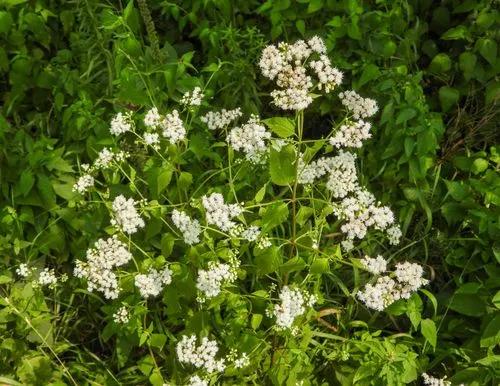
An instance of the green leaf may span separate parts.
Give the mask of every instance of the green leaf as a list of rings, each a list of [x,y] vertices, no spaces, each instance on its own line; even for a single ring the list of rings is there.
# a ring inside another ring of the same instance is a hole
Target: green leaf
[[[311,265],[310,269],[310,273],[313,274],[321,274],[326,273],[330,271],[329,260],[326,258],[316,258]]]
[[[442,108],[444,112],[448,111],[451,107],[457,103],[459,99],[459,91],[456,89],[448,86],[444,86],[439,89],[439,98],[441,105]]]
[[[417,329],[418,325],[420,324],[421,318],[421,313],[423,309],[423,303],[421,299],[417,293],[414,293],[407,302],[407,310],[406,312],[414,328]]]
[[[423,319],[421,322],[421,330],[422,334],[425,338],[434,348],[436,347],[437,339],[437,332],[435,324],[431,319]]]
[[[417,111],[413,108],[412,107],[408,107],[404,109],[398,114],[398,115],[396,119],[396,124],[399,124],[404,123],[413,118],[417,115]]]
[[[456,27],[450,29],[444,33],[441,37],[442,40],[451,40],[468,39],[470,34],[466,26],[462,24],[461,24]]]
[[[282,257],[279,248],[273,246],[262,251],[261,250],[259,254],[255,254],[255,263],[258,276],[259,275],[265,275],[277,271],[282,261]]]
[[[450,57],[446,54],[442,53],[438,53],[432,60],[429,66],[429,71],[436,73],[441,73],[449,71],[451,68],[452,63]]]
[[[4,34],[8,33],[13,23],[13,21],[10,13],[6,11],[0,11],[0,34],[4,33]]]
[[[494,346],[500,344],[500,314],[497,314],[487,325],[481,337],[480,344],[481,347],[489,347]]]
[[[477,56],[474,54],[470,52],[463,52],[459,57],[459,65],[460,69],[464,72],[464,75],[468,74],[472,74],[474,72],[477,61]]]
[[[375,79],[380,76],[380,70],[375,64],[371,63],[365,66],[362,73],[357,85],[358,87],[362,87],[365,84],[374,79]]]
[[[257,330],[261,323],[263,319],[263,315],[261,314],[253,314],[251,318],[251,326],[253,330]]]
[[[488,169],[489,164],[487,160],[482,158],[478,158],[474,160],[472,164],[471,171],[476,175],[481,173]]]
[[[167,336],[163,334],[151,334],[149,340],[149,344],[153,347],[155,347],[161,349],[165,344],[167,340]]]
[[[287,204],[281,202],[277,202],[271,205],[266,208],[264,213],[262,217],[262,227],[264,232],[267,232],[284,222],[287,218],[289,213]]]
[[[500,290],[497,292],[492,299],[492,302],[496,308],[500,309]]]
[[[477,40],[475,47],[484,58],[485,59],[493,66],[494,65],[496,61],[497,51],[497,43],[491,39],[486,38],[482,38]]]
[[[475,294],[461,293],[455,293],[449,305],[450,308],[455,311],[464,315],[476,317],[482,316],[486,311],[486,306],[482,298]]]
[[[288,145],[284,147],[279,152],[271,148],[271,153],[269,157],[269,172],[271,175],[271,180],[274,184],[282,186],[286,186],[295,180],[295,149],[292,145]]]
[[[21,175],[18,183],[17,186],[19,194],[26,196],[31,190],[35,182],[35,180],[33,174],[30,170],[24,170]]]
[[[162,255],[166,258],[170,256],[173,250],[173,249],[175,242],[175,236],[170,233],[164,233],[161,239],[161,251]]]
[[[287,138],[293,135],[295,131],[295,126],[293,120],[285,117],[275,117],[267,119],[262,121],[271,131],[277,135],[282,138]]]
[[[301,258],[297,256],[287,261],[281,265],[280,269],[281,273],[286,274],[284,273],[289,273],[303,270],[306,266],[306,265],[305,261]]]

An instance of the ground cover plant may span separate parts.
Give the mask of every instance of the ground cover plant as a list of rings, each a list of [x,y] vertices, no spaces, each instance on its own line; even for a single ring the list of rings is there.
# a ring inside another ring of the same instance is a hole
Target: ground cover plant
[[[0,381],[10,385],[115,384],[397,385],[402,384],[497,385],[499,370],[499,204],[497,10],[490,1],[396,1],[392,2],[322,1],[146,1],[108,2],[80,1],[0,1],[1,179],[2,188],[0,300]]]

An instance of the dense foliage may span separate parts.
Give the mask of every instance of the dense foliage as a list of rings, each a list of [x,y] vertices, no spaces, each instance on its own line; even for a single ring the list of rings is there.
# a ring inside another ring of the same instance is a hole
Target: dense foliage
[[[498,45],[499,12],[494,1],[478,0],[408,1],[252,0],[126,1],[47,1],[0,0],[0,139],[1,143],[0,290],[0,383],[18,385],[103,384],[185,384],[197,367],[180,362],[175,348],[183,335],[196,334],[199,344],[204,336],[218,342],[220,353],[235,362],[247,352],[250,364],[242,369],[228,366],[223,376],[212,375],[212,384],[304,384],[375,385],[420,384],[424,373],[465,385],[496,385],[500,376],[500,179]],[[341,223],[334,217],[324,180],[311,190],[298,184],[299,165],[339,153],[325,138],[338,131],[346,112],[337,91],[315,98],[304,112],[279,110],[270,94],[277,86],[258,69],[262,51],[268,44],[317,37],[324,38],[331,63],[345,74],[339,90],[351,90],[377,101],[380,109],[372,118],[371,135],[356,152],[359,185],[368,188],[378,200],[392,208],[403,234],[400,244],[392,247],[376,230],[349,250],[341,247]],[[98,239],[114,233],[112,203],[119,195],[149,202],[137,204],[146,223],[139,236],[121,237],[138,261],[120,268],[125,296],[111,301],[73,274],[75,266]],[[393,302],[381,312],[365,307],[356,294],[371,280],[361,261],[365,255],[386,257],[390,271],[406,260],[422,266],[429,283],[406,299]],[[207,225],[201,196],[221,192],[228,203],[242,202],[245,210],[235,221],[259,227],[272,244],[264,249]],[[244,126],[251,114],[260,114],[262,127],[274,138],[265,162],[256,166],[226,143],[231,128]],[[296,334],[271,329],[277,318],[269,318],[282,290],[290,281],[300,292],[317,296],[317,303],[299,318]],[[143,117],[155,105],[162,116],[178,108],[189,139],[177,145],[164,143],[156,150],[145,142]],[[225,275],[233,281],[220,296],[200,304],[197,300],[197,270],[209,268],[209,261],[233,262],[235,251],[241,266]],[[72,189],[88,164],[94,164],[103,148],[127,151],[131,156],[111,169],[95,171],[96,190],[82,195]],[[202,243],[190,246],[172,221],[173,208],[181,209],[203,225]],[[152,267],[165,275],[159,295],[143,300],[132,275],[147,274]],[[200,117],[222,109],[241,108],[240,122],[214,133]],[[119,137],[110,134],[110,122],[117,113],[129,111],[137,129],[137,142],[131,131]],[[181,98],[196,87],[204,89],[202,106],[188,108]],[[120,324],[119,309],[125,304],[129,316],[126,325]],[[26,263],[39,285],[21,276]],[[59,282],[51,286],[52,269]]]

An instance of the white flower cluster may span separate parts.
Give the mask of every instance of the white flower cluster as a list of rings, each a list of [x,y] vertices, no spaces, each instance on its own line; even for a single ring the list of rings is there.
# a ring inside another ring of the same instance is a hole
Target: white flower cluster
[[[158,111],[159,110],[155,107],[154,107],[147,111],[144,118],[144,123],[146,127],[152,129],[156,129],[160,126],[162,118]]]
[[[181,363],[190,364],[196,367],[204,370],[209,373],[220,372],[224,371],[226,366],[225,362],[225,358],[219,359],[215,359],[219,349],[216,341],[208,339],[207,337],[202,338],[201,343],[198,347],[197,342],[196,335],[186,336],[186,335],[177,343],[176,350],[178,359]]]
[[[206,380],[202,378],[197,375],[194,375],[190,377],[188,382],[188,386],[208,386],[209,384],[210,383]]]
[[[108,148],[103,148],[99,153],[92,166],[86,164],[82,164],[81,168],[85,173],[80,176],[77,181],[73,186],[73,191],[78,193],[83,194],[90,188],[94,186],[95,182],[94,178],[92,174],[98,172],[99,170],[109,168],[113,162],[121,162],[127,158],[129,154],[123,151],[115,152]]]
[[[131,119],[131,112],[124,114],[120,112],[113,117],[111,121],[110,130],[110,134],[117,136],[132,130],[133,125],[133,121]]]
[[[243,211],[241,205],[237,204],[225,204],[222,194],[218,193],[212,193],[211,195],[202,197],[202,204],[206,211],[206,219],[208,224],[212,224],[224,231],[228,231],[237,224],[231,219],[240,215]]]
[[[157,150],[159,149],[160,139],[159,134],[157,133],[151,133],[147,132],[149,133],[144,133],[143,138],[144,142],[148,145],[153,147],[153,148]]]
[[[394,216],[389,207],[381,206],[375,202],[375,197],[368,191],[360,188],[354,192],[354,195],[345,198],[340,202],[339,207],[335,210],[335,214],[340,218],[347,221],[341,227],[341,231],[346,234],[347,238],[352,240],[356,238],[360,239],[364,238],[369,227],[382,231],[387,229],[389,225],[394,224]]]
[[[113,319],[115,323],[120,324],[124,324],[128,323],[130,319],[128,310],[126,306],[121,306],[113,315]]]
[[[174,144],[184,139],[186,135],[186,130],[181,119],[180,120],[179,114],[177,110],[173,110],[173,111],[165,116],[161,123],[163,131],[163,136],[167,138],[170,143]]]
[[[94,186],[95,181],[93,176],[89,174],[85,174],[81,176],[80,176],[77,181],[73,186],[73,191],[78,193],[83,194],[90,188]]]
[[[382,276],[378,278],[374,285],[370,284],[366,285],[363,291],[358,291],[357,296],[367,307],[378,311],[382,311],[392,303],[400,299],[408,299],[412,293],[428,283],[428,280],[423,278],[423,269],[420,265],[413,263],[405,262],[397,264],[393,275],[395,279],[389,276]]]
[[[387,233],[388,240],[391,245],[398,245],[402,236],[402,232],[399,226],[397,225],[393,225],[395,226],[389,227],[386,231],[386,235]]]
[[[306,307],[312,307],[316,301],[316,297],[305,292],[299,289],[284,286],[279,295],[281,303],[274,305],[272,313],[276,318],[276,326],[278,330],[290,329],[295,319],[306,311]]]
[[[239,127],[233,128],[229,133],[226,140],[234,150],[243,152],[248,160],[255,163],[259,163],[263,161],[264,157],[268,150],[268,145],[267,141],[271,138],[271,134],[267,131],[265,127],[259,123],[258,117],[252,116],[248,121],[248,122]]]
[[[124,233],[131,234],[135,233],[141,228],[145,227],[145,222],[140,216],[135,207],[136,203],[132,198],[127,199],[122,195],[118,195],[114,200],[112,205],[113,213],[113,219],[111,220],[111,224],[121,229]]]
[[[17,275],[25,278],[29,276],[32,272],[31,268],[25,263],[21,263],[17,269],[16,268],[16,273]]]
[[[203,98],[204,98],[204,95],[201,88],[197,86],[192,91],[184,93],[183,97],[181,98],[180,103],[186,106],[200,106]]]
[[[221,291],[221,287],[235,281],[237,277],[236,264],[229,265],[231,264],[210,262],[207,270],[199,270],[196,286],[199,291],[203,294],[204,298],[211,298],[217,296]]]
[[[422,373],[422,377],[425,385],[434,386],[451,386],[451,382],[446,380],[446,377],[445,377],[441,379],[431,376],[426,373]]]
[[[112,271],[114,267],[122,266],[129,262],[132,258],[131,254],[127,249],[126,245],[118,239],[116,235],[105,240],[100,238],[94,245],[94,248],[87,249],[87,263],[77,260],[73,275],[77,277],[86,279],[89,293],[95,290],[103,293],[107,299],[117,299],[119,292],[118,280],[116,274]]]
[[[341,126],[334,136],[330,138],[330,144],[336,148],[347,147],[351,147],[358,148],[362,147],[362,141],[371,137],[370,128],[371,130],[371,124],[362,120],[358,120],[360,121],[350,122]]]
[[[201,228],[199,223],[197,219],[192,219],[187,215],[184,212],[174,209],[172,213],[172,220],[175,225],[182,233],[186,244],[191,245],[198,243],[200,241],[199,236],[201,232]]]
[[[97,158],[94,162],[93,166],[89,168],[89,171],[92,172],[100,169],[104,169],[110,167],[113,162],[120,162],[124,160],[129,155],[122,151],[115,153],[108,148],[103,148],[98,154]]]
[[[337,156],[327,158],[323,157],[306,165],[301,157],[299,158],[298,171],[299,169],[298,183],[303,184],[311,184],[317,179],[326,175],[328,176],[326,184],[327,189],[331,191],[334,198],[340,198],[344,197],[349,193],[358,189],[358,181],[355,162],[357,156],[351,152],[340,151]]]
[[[139,290],[140,293],[143,298],[154,297],[158,296],[166,285],[170,284],[172,280],[172,271],[167,267],[159,272],[156,269],[152,268],[149,269],[148,274],[139,274],[135,276],[135,285]]]
[[[372,99],[368,98],[362,98],[359,94],[352,90],[339,93],[339,95],[341,102],[353,115],[354,119],[358,119],[367,118],[373,116],[378,110],[378,106],[376,101]]]
[[[327,94],[342,82],[342,73],[331,65],[329,58],[325,55],[326,51],[325,43],[316,35],[307,42],[300,40],[293,44],[281,43],[277,46],[270,45],[263,50],[259,65],[263,75],[272,80],[276,80],[276,85],[281,88],[271,92],[275,106],[287,110],[303,110],[313,101],[310,92],[314,85],[311,77],[307,73],[308,68],[316,75],[318,89],[324,90]],[[315,60],[308,60],[313,55]]]
[[[246,240],[252,242],[256,241],[259,237],[261,233],[259,227],[257,226],[250,226],[241,233],[241,237]]]
[[[387,261],[380,255],[379,255],[375,258],[370,258],[369,256],[365,256],[361,261],[362,264],[365,269],[371,273],[377,275],[382,273],[386,271],[387,269]]]
[[[250,361],[248,355],[245,353],[243,353],[240,357],[234,360],[234,366],[239,369],[243,368],[249,365]]]
[[[58,280],[53,269],[45,268],[39,273],[39,276],[36,282],[36,285],[43,286],[47,286],[50,288],[54,288]]]
[[[221,129],[228,126],[232,122],[239,118],[242,114],[240,107],[235,109],[231,110],[222,109],[220,112],[213,112],[211,111],[206,114],[200,118],[202,122],[204,122],[208,127],[211,130]]]

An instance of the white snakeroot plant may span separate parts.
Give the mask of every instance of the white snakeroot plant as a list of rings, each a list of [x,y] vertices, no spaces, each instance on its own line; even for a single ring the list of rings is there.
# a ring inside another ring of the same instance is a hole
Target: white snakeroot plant
[[[330,102],[339,104],[341,117],[332,117],[332,131],[323,138],[314,138],[316,126],[308,122],[304,110],[317,98],[340,89],[343,76],[328,57],[326,44],[317,36],[291,44],[282,43],[265,47],[259,62],[262,74],[277,86],[270,93],[274,107],[283,110],[279,115],[262,119],[241,109],[220,109],[203,102],[203,90],[212,91],[209,84],[168,100],[163,107],[148,106],[136,112],[123,112],[112,119],[110,132],[116,145],[101,149],[93,163],[81,166],[81,175],[74,184],[82,210],[101,210],[95,225],[110,217],[110,222],[103,225],[107,235],[88,249],[86,259],[75,263],[74,276],[87,280],[87,290],[101,293],[108,303],[110,325],[129,322],[129,313],[134,315],[134,322],[121,329],[115,325],[116,334],[139,336],[153,351],[156,347],[148,339],[167,330],[177,342],[176,351],[180,365],[175,366],[172,384],[206,385],[210,383],[245,384],[255,381],[243,369],[248,365],[256,369],[264,362],[278,366],[294,364],[297,348],[304,344],[295,336],[328,327],[326,334],[337,328],[339,336],[348,319],[334,327],[321,317],[335,313],[339,319],[347,317],[339,304],[347,303],[345,288],[328,282],[331,276],[343,281],[343,275],[352,275],[353,257],[365,256],[363,249],[373,250],[383,236],[393,246],[403,237],[393,212],[363,185],[357,151],[371,135],[371,124],[366,120],[378,111],[377,102],[351,91],[341,91],[339,100],[329,96]],[[366,279],[352,297],[374,310],[381,311],[397,300],[407,299],[428,282],[420,264],[393,261],[391,270],[383,257],[374,253],[375,259],[368,256],[361,260],[362,268],[376,276],[360,275]],[[242,354],[223,355],[228,348],[219,348],[217,341],[238,349]],[[271,347],[272,358],[260,358],[263,347]],[[299,379],[312,379],[314,372],[305,368]],[[27,267],[19,266],[18,274],[32,276]],[[93,240],[100,238],[98,232],[87,236]],[[269,293],[278,293],[278,298],[270,298]],[[162,362],[157,368],[171,368]],[[50,285],[50,276],[42,280]],[[309,352],[301,348],[301,356]]]
[[[158,271],[154,268],[150,268],[147,274],[139,274],[135,276],[135,285],[138,289],[140,293],[143,298],[155,297],[159,295],[165,286],[171,283],[172,279],[172,271],[167,267],[160,271]]]
[[[111,220],[111,224],[117,227],[127,234],[132,234],[137,232],[137,231],[145,226],[145,222],[140,216],[135,207],[137,203],[131,198],[127,199],[122,195],[118,195],[114,200],[112,205],[113,213],[113,219]]]
[[[451,386],[451,382],[446,380],[446,377],[442,378],[442,379],[431,376],[426,373],[423,373],[422,376],[424,384],[424,385],[433,386]]]
[[[200,240],[199,236],[201,232],[201,227],[198,220],[192,219],[187,215],[184,212],[174,209],[172,213],[172,221],[175,225],[182,233],[186,244],[192,245],[198,243]]]

